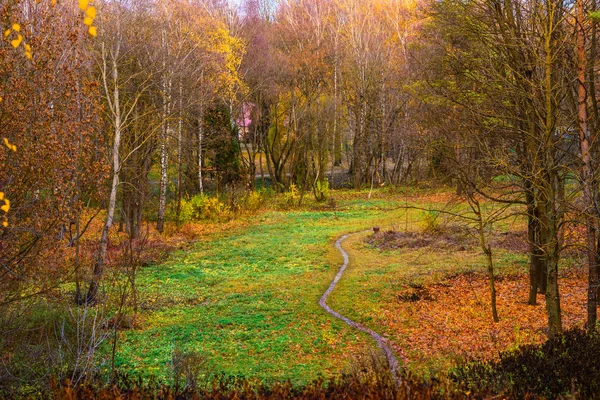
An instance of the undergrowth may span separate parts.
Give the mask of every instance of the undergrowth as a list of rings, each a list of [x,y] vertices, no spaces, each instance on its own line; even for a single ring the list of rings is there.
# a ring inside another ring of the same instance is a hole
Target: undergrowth
[[[261,399],[420,399],[442,398],[453,399],[463,398],[464,393],[449,390],[448,382],[443,383],[437,380],[423,381],[403,373],[398,383],[388,370],[386,358],[378,353],[371,353],[355,360],[351,367],[342,374],[328,379],[320,378],[300,386],[288,381],[277,382],[269,384],[260,381],[220,374],[200,381],[195,380],[194,375],[188,376],[186,381],[169,386],[161,384],[154,380],[147,382],[122,374],[117,375],[112,384],[103,386],[91,383],[84,385],[74,386],[67,382],[61,385],[53,383],[52,390],[54,399],[86,399],[99,398],[108,400],[113,399]]]
[[[577,398],[589,399],[600,398],[600,337],[598,333],[589,334],[579,328],[567,331],[561,336],[550,339],[540,345],[527,345],[508,352],[501,353],[499,360],[491,362],[471,361],[457,367],[451,374],[452,379],[463,389],[478,392],[486,391],[503,394],[512,398],[522,398],[529,394],[549,398],[571,395]]]
[[[86,399],[91,398],[114,399],[354,399],[437,399],[488,398],[516,399],[529,398],[577,398],[590,399],[599,398],[600,380],[600,367],[597,361],[600,355],[600,336],[573,329],[540,345],[531,345],[501,354],[498,361],[475,361],[465,362],[452,371],[447,378],[434,377],[424,380],[403,372],[398,383],[390,374],[384,356],[372,353],[354,361],[349,369],[341,375],[327,379],[321,378],[302,385],[294,385],[290,380],[268,384],[255,380],[223,375],[213,376],[200,382],[193,368],[188,368],[186,378],[171,386],[161,384],[154,380],[144,381],[120,373],[110,386],[90,384],[74,386],[67,382],[61,385],[52,384],[53,397],[57,399]],[[193,357],[187,360],[190,365],[198,361]]]

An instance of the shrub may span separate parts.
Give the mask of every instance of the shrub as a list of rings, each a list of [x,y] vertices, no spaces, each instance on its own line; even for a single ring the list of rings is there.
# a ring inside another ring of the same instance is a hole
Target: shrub
[[[347,373],[327,380],[319,379],[301,386],[293,384],[289,381],[279,382],[261,382],[255,379],[249,379],[224,375],[217,375],[205,381],[204,385],[199,381],[195,387],[191,385],[177,385],[173,386],[159,385],[145,385],[125,376],[118,375],[119,379],[111,386],[105,387],[92,384],[73,386],[68,383],[61,386],[53,385],[54,399],[74,399],[101,398],[106,400],[123,398],[188,399],[249,399],[264,400],[303,399],[307,400],[320,399],[410,399],[414,400],[435,398],[454,399],[461,399],[465,397],[462,393],[449,392],[439,381],[420,381],[407,374],[403,374],[398,385],[389,372],[386,361],[383,356],[371,355],[358,360]],[[183,356],[183,365],[196,363],[195,357]],[[187,372],[194,374],[194,367]]]
[[[192,202],[188,199],[183,198],[181,201],[179,216],[177,214],[177,201],[169,203],[169,207],[167,208],[165,216],[167,220],[176,222],[179,225],[181,225],[191,221],[194,219],[194,208]]]
[[[204,365],[207,360],[201,354],[195,351],[184,351],[179,349],[175,349],[172,354],[172,363],[174,379],[174,386],[178,391],[182,386],[182,380],[185,380],[185,385],[183,385],[183,390],[194,390],[198,389],[198,380],[200,375],[204,369]]]
[[[424,232],[431,233],[437,231],[439,227],[439,220],[440,212],[433,210],[427,210],[424,214],[421,220],[422,228]]]
[[[226,205],[219,200],[218,198],[214,197],[210,197],[204,202],[203,207],[198,210],[199,215],[201,219],[206,219],[215,221],[230,218],[230,213]]]
[[[191,198],[185,198],[181,200],[181,205],[179,217],[177,215],[177,202],[171,202],[167,209],[166,216],[167,220],[173,221],[180,225],[193,221],[204,220],[220,221],[232,218],[236,212],[242,211],[256,212],[263,206],[265,199],[262,191],[252,191],[238,198],[232,196],[229,201],[229,206],[215,197],[210,197],[204,194],[198,195]]]
[[[230,213],[225,204],[215,197],[210,197],[204,194],[194,196],[190,201],[193,209],[193,218],[197,220],[201,220],[203,219],[216,221],[217,220],[226,219],[230,217]]]
[[[487,363],[475,361],[469,362],[455,369],[451,376],[458,384],[467,389],[475,391],[489,390],[519,398],[532,394],[549,398],[554,398],[576,392],[583,398],[599,398],[600,390],[600,337],[597,333],[589,334],[582,330],[576,329],[565,332],[563,335],[550,340],[541,345],[529,345],[501,354],[499,361]]]
[[[293,183],[292,183],[288,189],[283,195],[283,202],[285,206],[291,207],[298,203],[299,199],[300,199],[300,195],[298,187]]]
[[[193,214],[193,218],[197,220],[202,218],[202,214],[203,210],[206,206],[206,204],[209,198],[207,195],[203,194],[199,194],[191,198],[190,202],[192,206]]]
[[[254,212],[258,211],[262,207],[264,200],[261,191],[252,191],[244,198],[243,202],[244,208],[249,211]]]
[[[102,328],[106,321],[101,309],[96,307],[75,307],[43,301],[5,307],[0,311],[0,398],[47,398],[47,378],[52,375],[59,380],[67,379],[75,385],[96,374],[98,366],[89,362],[94,359],[97,348],[111,334]]]

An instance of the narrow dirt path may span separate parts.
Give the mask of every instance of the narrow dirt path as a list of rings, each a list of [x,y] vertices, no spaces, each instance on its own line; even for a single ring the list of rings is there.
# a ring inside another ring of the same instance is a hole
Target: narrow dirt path
[[[375,340],[378,346],[384,353],[393,376],[397,384],[400,385],[399,365],[397,360],[388,344],[386,339],[376,332],[340,314],[329,307],[326,302],[328,297],[332,292],[341,278],[349,263],[349,256],[342,246],[342,242],[347,238],[354,234],[348,234],[341,237],[335,242],[335,246],[341,253],[344,261],[334,279],[326,291],[321,297],[319,302],[320,306],[333,316],[343,321],[352,327],[368,334]]]

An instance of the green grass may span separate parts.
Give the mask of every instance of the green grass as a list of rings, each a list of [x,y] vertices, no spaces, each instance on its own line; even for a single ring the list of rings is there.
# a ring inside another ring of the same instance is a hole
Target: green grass
[[[396,295],[401,287],[405,286],[409,283],[426,285],[439,282],[449,275],[470,272],[486,273],[485,259],[477,247],[467,251],[440,250],[429,247],[391,251],[382,251],[367,244],[363,240],[366,234],[352,236],[343,243],[350,256],[350,267],[338,287],[337,296],[332,296],[331,306],[345,315],[357,321],[370,321],[370,327],[375,329],[385,325],[383,319],[388,317],[378,311],[391,309],[387,304],[397,302]],[[499,249],[494,256],[496,274],[508,275],[525,272],[527,267],[527,255],[507,252]],[[404,338],[396,337],[395,332],[383,332],[398,343],[402,343]],[[410,323],[410,316],[396,316],[400,318],[409,317],[405,320]]]
[[[206,358],[206,370],[239,376],[254,377],[264,381],[289,379],[296,383],[302,383],[323,375],[328,376],[340,371],[357,349],[367,349],[370,345],[369,339],[351,329],[343,323],[332,318],[319,307],[318,301],[337,271],[341,258],[333,249],[333,240],[343,233],[367,228],[388,218],[389,214],[379,210],[395,204],[389,199],[360,201],[354,200],[341,200],[337,211],[310,211],[270,212],[256,217],[249,227],[226,234],[216,233],[208,240],[196,244],[184,252],[175,253],[165,264],[143,268],[137,282],[141,295],[140,306],[144,309],[142,329],[122,332],[116,366],[123,370],[146,377],[154,375],[161,379],[169,379],[172,352],[175,348],[198,352]]]
[[[420,229],[423,211],[401,209],[407,200],[403,194],[379,190],[368,200],[366,192],[334,192],[338,203],[336,211],[327,210],[271,211],[253,218],[249,226],[226,233],[217,232],[207,239],[173,255],[163,264],[141,269],[137,282],[142,312],[142,323],[140,329],[120,332],[116,367],[147,379],[151,374],[163,381],[171,378],[171,357],[174,349],[197,352],[206,359],[206,372],[255,378],[265,382],[288,379],[297,384],[341,372],[355,355],[375,346],[369,338],[328,315],[317,303],[338,270],[341,258],[332,244],[342,234],[363,230],[371,227]],[[384,252],[371,248],[356,237],[350,239],[353,266],[328,301],[332,306],[376,329],[381,305],[391,300],[402,279],[432,279],[447,272],[483,268],[483,261],[477,251],[444,258],[426,249],[404,252],[400,258],[397,251]],[[411,193],[410,203],[416,202],[422,193]],[[507,256],[506,265],[518,261]],[[429,208],[431,201],[419,205]]]

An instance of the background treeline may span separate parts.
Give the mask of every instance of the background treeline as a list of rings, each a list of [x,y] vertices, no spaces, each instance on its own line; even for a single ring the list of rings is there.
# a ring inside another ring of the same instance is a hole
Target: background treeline
[[[47,379],[50,374],[78,382],[93,364],[96,349],[122,324],[129,309],[136,311],[135,276],[145,242],[145,221],[163,233],[166,223],[236,212],[240,207],[255,208],[266,189],[286,193],[290,202],[300,202],[305,194],[326,201],[330,186],[344,184],[356,188],[433,179],[453,183],[477,216],[493,282],[493,256],[483,234],[499,216],[485,216],[480,200],[512,205],[505,213],[520,212],[527,220],[531,262],[529,303],[536,304],[538,292],[545,295],[550,337],[562,332],[557,270],[567,234],[582,229],[589,273],[588,327],[596,327],[599,252],[598,161],[597,44],[596,3],[592,1],[441,0],[430,4],[395,0],[294,0],[275,2],[246,0],[238,8],[217,0],[96,1],[98,37],[89,36],[76,1],[5,0],[0,6],[0,127],[3,138],[18,148],[1,151],[0,189],[12,204],[0,233],[1,382],[6,385]],[[32,51],[31,61],[13,43],[15,22]],[[110,239],[115,230],[126,232],[127,241]]]

